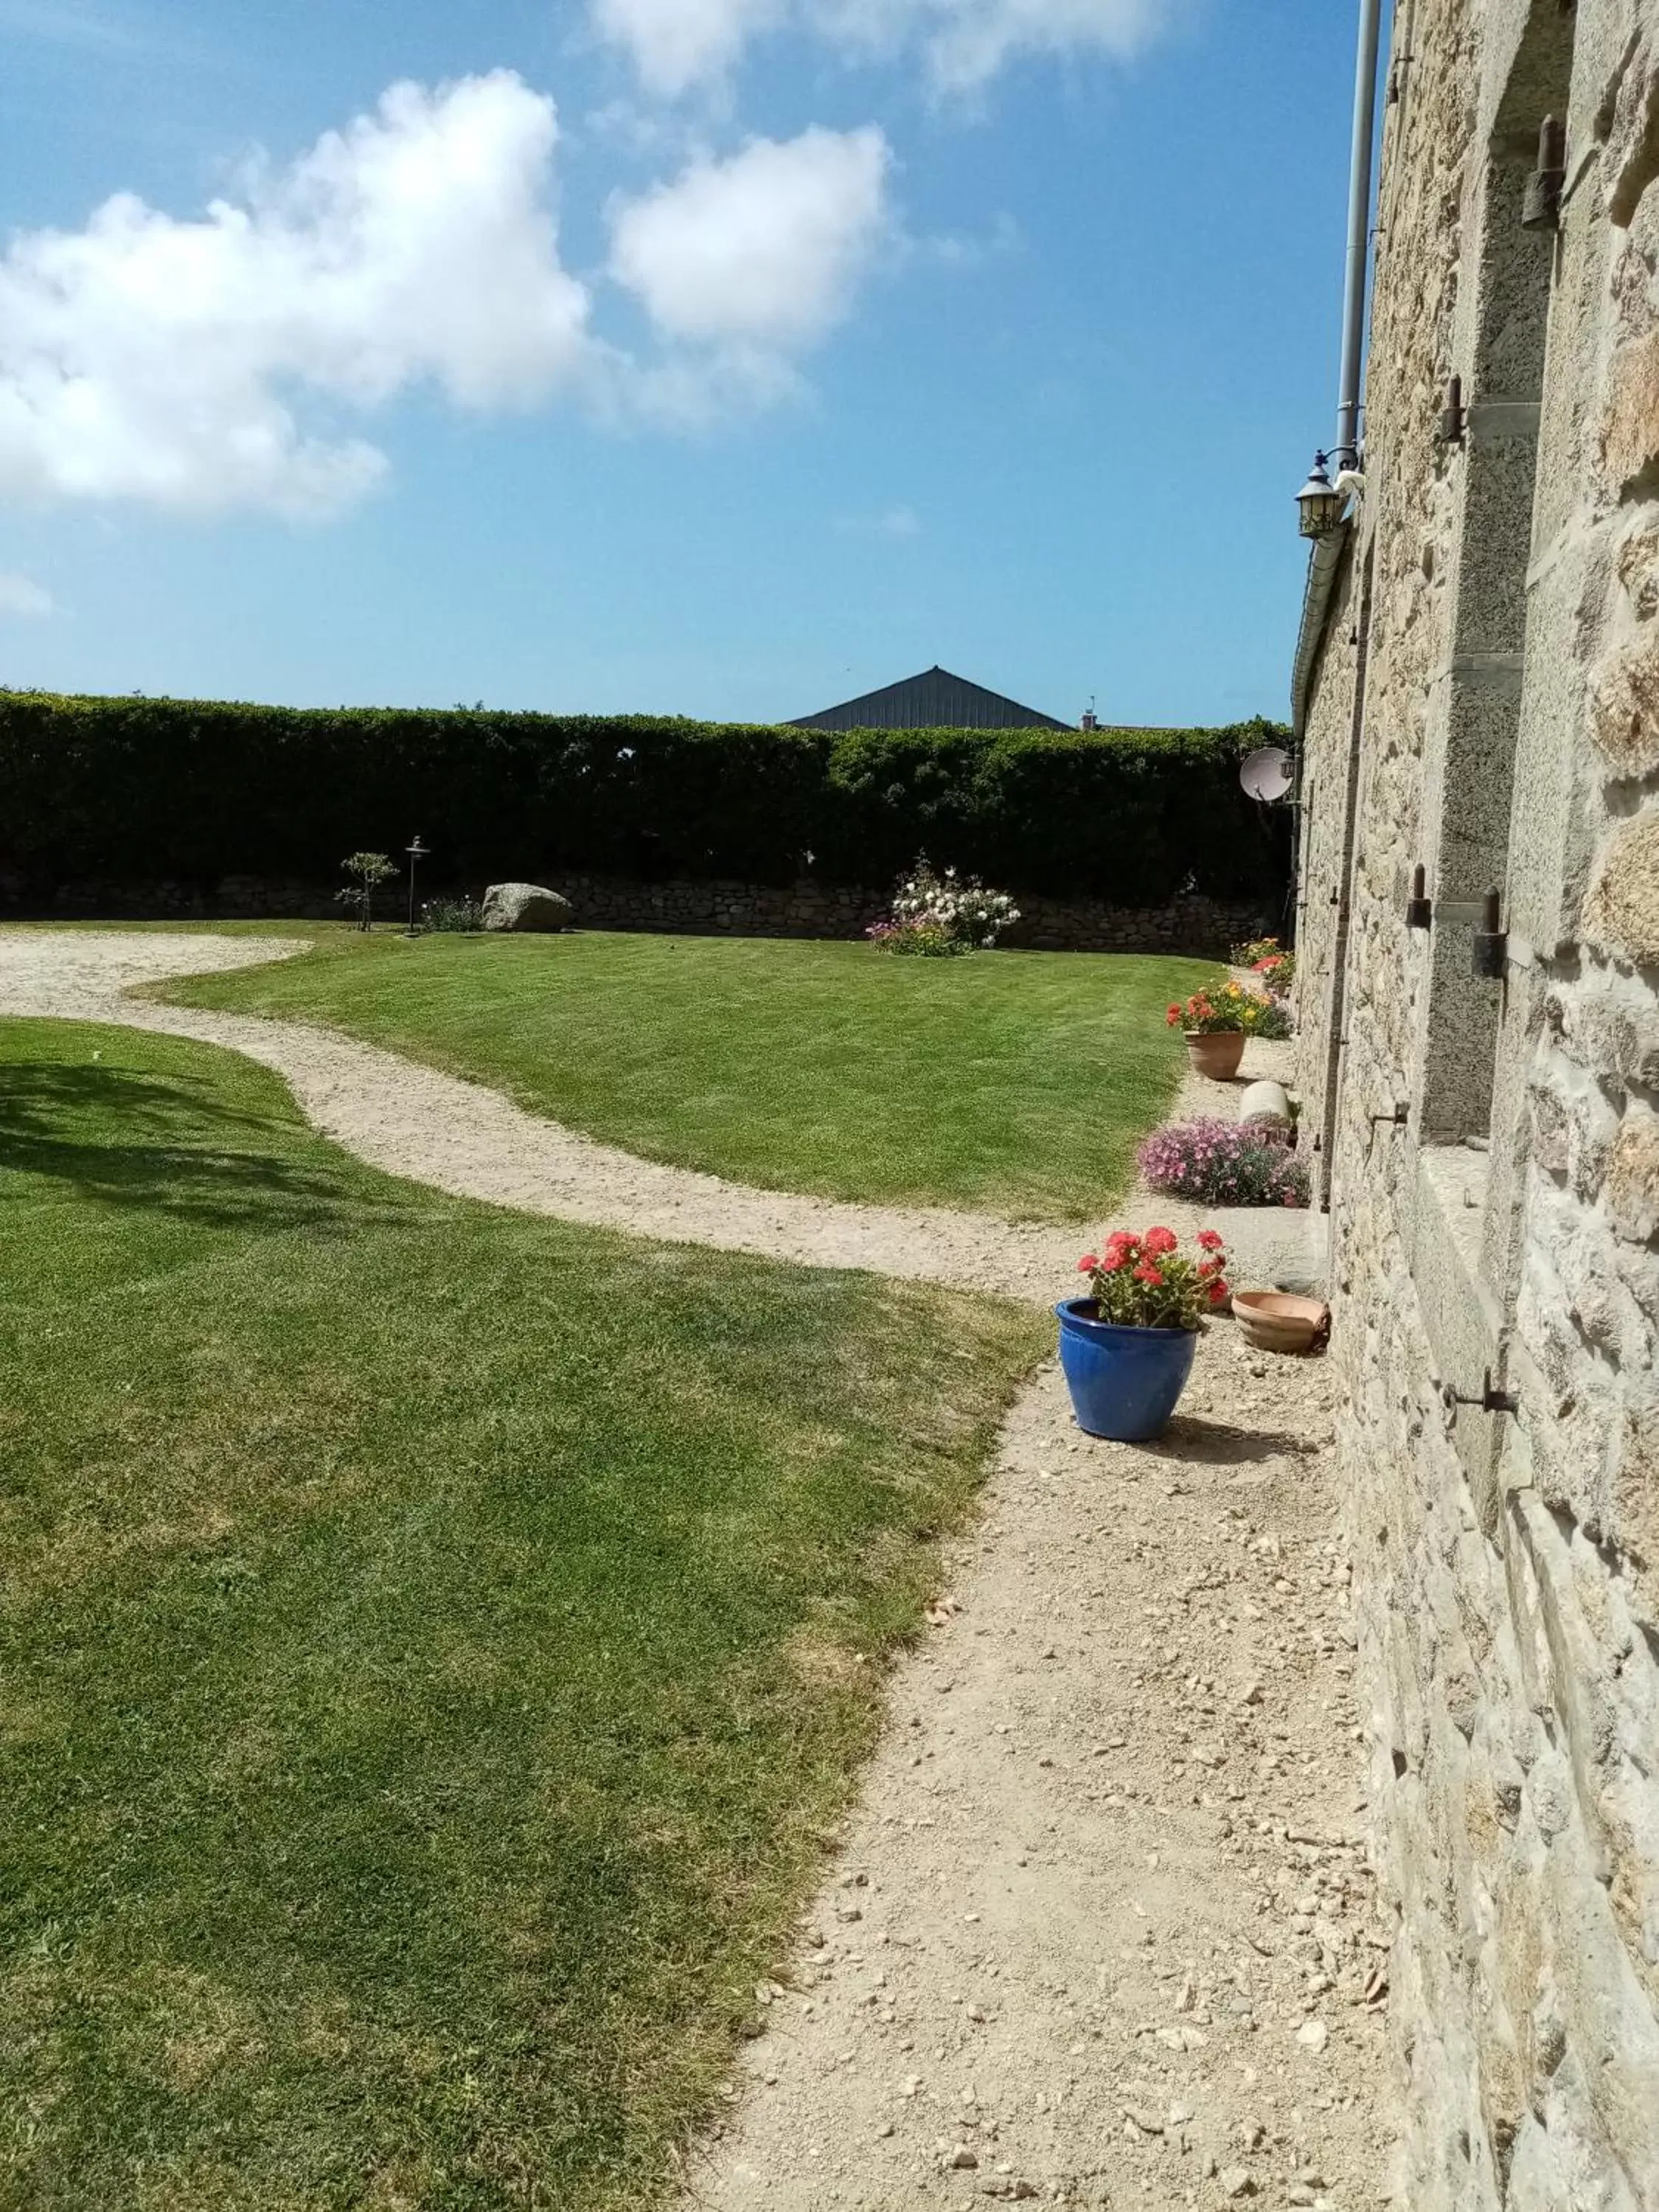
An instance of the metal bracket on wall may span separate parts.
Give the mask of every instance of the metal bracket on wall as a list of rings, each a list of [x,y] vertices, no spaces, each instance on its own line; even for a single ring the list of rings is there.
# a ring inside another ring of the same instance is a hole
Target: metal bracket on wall
[[[1498,1389],[1494,1382],[1489,1368],[1484,1376],[1482,1392],[1478,1395],[1459,1392],[1455,1384],[1449,1382],[1437,1384],[1443,1404],[1449,1413],[1455,1414],[1457,1408],[1464,1406],[1477,1407],[1488,1414],[1514,1416],[1521,1411],[1520,1400],[1516,1394]]]
[[[1521,221],[1522,228],[1534,231],[1553,231],[1559,228],[1561,201],[1566,178],[1566,146],[1565,128],[1555,116],[1546,116],[1540,127],[1536,168],[1528,178],[1525,188]]]
[[[1370,1115],[1368,1118],[1372,1126],[1385,1125],[1405,1127],[1409,1126],[1410,1109],[1408,1103],[1401,1102],[1386,1112]]]
[[[1500,895],[1495,890],[1489,892],[1485,899],[1480,927],[1474,932],[1472,945],[1472,973],[1478,978],[1503,981],[1508,967],[1508,938],[1503,926]]]
[[[1433,906],[1426,893],[1426,871],[1424,866],[1419,865],[1414,868],[1412,894],[1407,903],[1405,913],[1406,926],[1410,929],[1425,931],[1431,927],[1433,917]]]

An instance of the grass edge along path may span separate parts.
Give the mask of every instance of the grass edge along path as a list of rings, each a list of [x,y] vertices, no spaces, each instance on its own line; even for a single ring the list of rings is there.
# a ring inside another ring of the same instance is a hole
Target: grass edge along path
[[[1181,1043],[1164,1026],[1166,1006],[1214,976],[1214,964],[1184,958],[1000,952],[949,962],[893,958],[863,945],[815,940],[671,937],[581,932],[549,939],[365,936],[337,926],[291,925],[314,949],[294,960],[170,983],[157,994],[183,1005],[317,1022],[501,1091],[523,1107],[642,1158],[754,1186],[860,1203],[946,1205],[1024,1219],[1094,1222],[1133,1181],[1134,1146],[1173,1103],[1182,1073]]]
[[[0,2204],[49,2212],[118,2203],[140,2212],[640,2211],[672,2188],[675,2148],[708,2110],[760,1978],[777,1961],[879,1723],[883,1663],[912,1633],[937,1570],[933,1538],[969,1515],[1004,1408],[1048,1337],[1041,1317],[985,1299],[628,1239],[441,1197],[362,1168],[309,1131],[278,1080],[229,1053],[120,1028],[0,1021],[0,1322],[7,1372],[0,1416]]]

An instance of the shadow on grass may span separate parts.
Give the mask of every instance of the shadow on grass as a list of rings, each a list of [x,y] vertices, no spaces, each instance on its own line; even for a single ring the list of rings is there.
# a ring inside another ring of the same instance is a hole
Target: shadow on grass
[[[364,1202],[345,1174],[297,1165],[268,1146],[287,1133],[265,1114],[227,1104],[207,1079],[183,1074],[162,1081],[117,1067],[27,1060],[0,1063],[0,1169],[58,1182],[104,1204],[148,1209],[213,1227],[278,1230],[360,1219]]]

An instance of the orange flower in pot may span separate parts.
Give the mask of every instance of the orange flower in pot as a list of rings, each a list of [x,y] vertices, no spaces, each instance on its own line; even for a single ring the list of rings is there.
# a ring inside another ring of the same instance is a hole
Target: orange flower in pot
[[[1231,1080],[1238,1072],[1248,1036],[1285,1035],[1287,1030],[1283,1009],[1264,994],[1247,990],[1229,981],[1212,990],[1200,990],[1183,1003],[1172,1003],[1167,1011],[1167,1024],[1182,1029],[1193,1072],[1219,1082]]]

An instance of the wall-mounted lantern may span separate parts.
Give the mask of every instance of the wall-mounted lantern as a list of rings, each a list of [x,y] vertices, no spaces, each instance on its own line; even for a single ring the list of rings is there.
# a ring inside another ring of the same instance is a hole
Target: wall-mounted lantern
[[[1316,453],[1311,474],[1297,496],[1300,512],[1300,530],[1302,537],[1316,541],[1330,534],[1341,522],[1347,501],[1347,494],[1333,487],[1327,469],[1328,456],[1323,452]]]
[[[1559,228],[1561,200],[1565,183],[1565,131],[1557,117],[1547,116],[1540,128],[1537,167],[1528,179],[1523,198],[1522,228],[1530,231],[1553,231]]]

